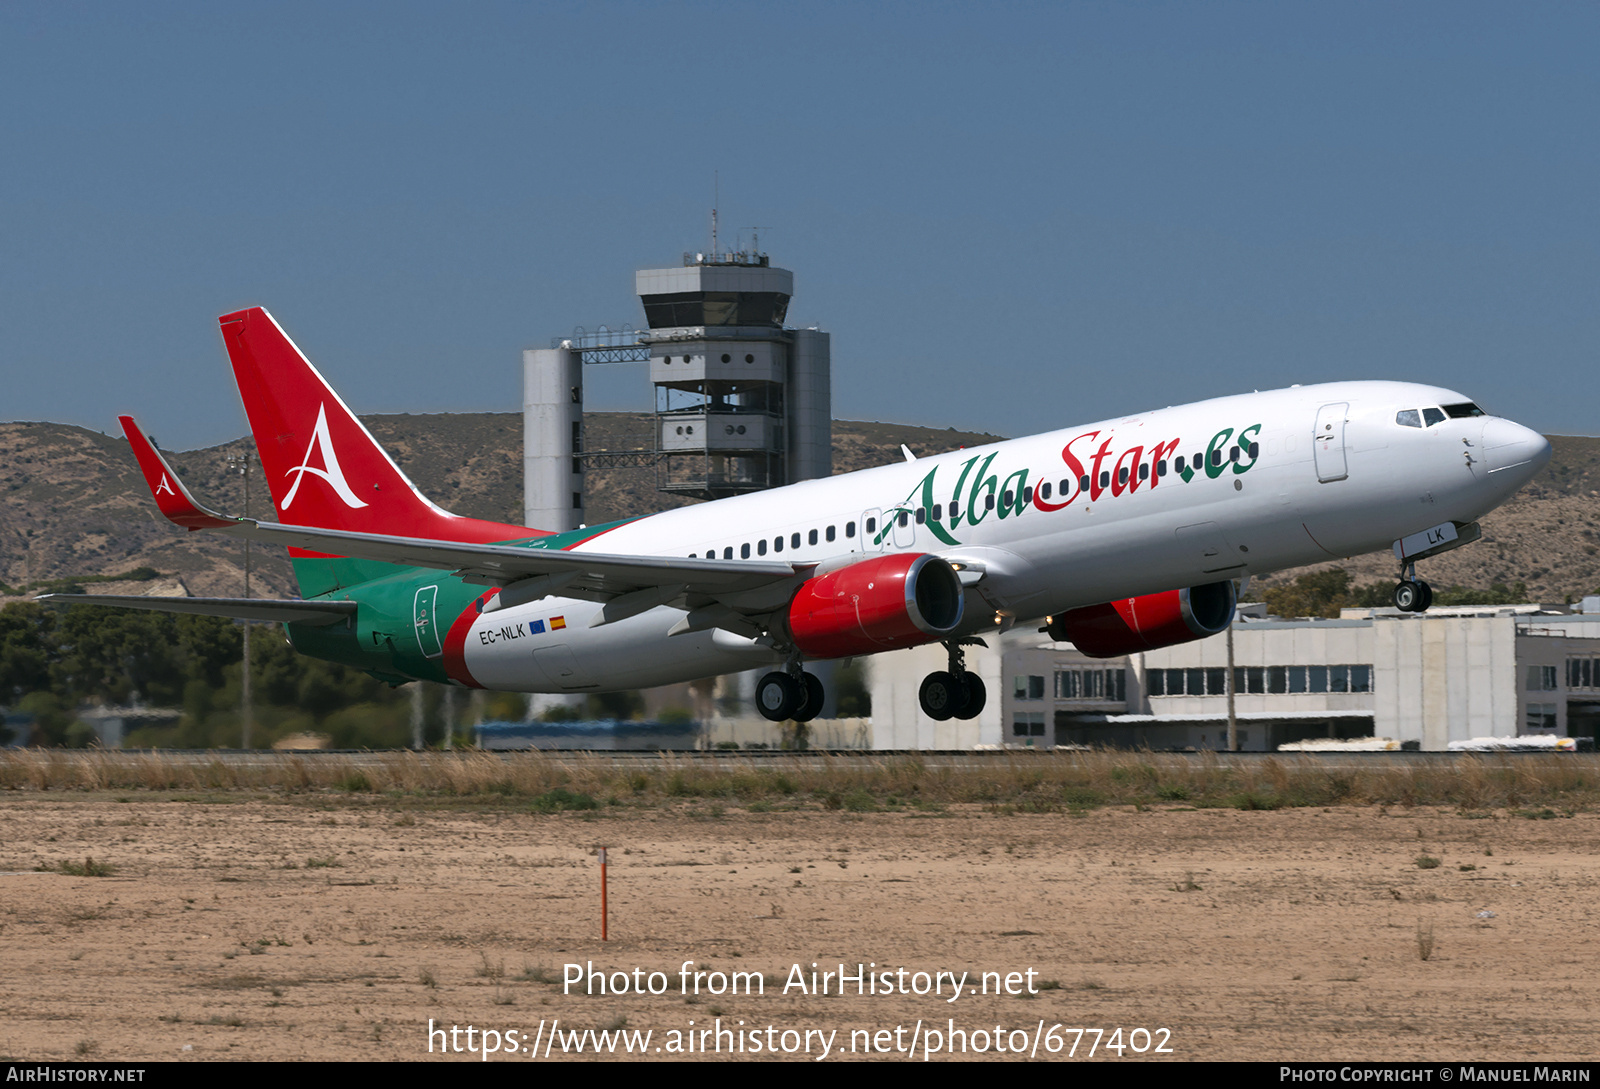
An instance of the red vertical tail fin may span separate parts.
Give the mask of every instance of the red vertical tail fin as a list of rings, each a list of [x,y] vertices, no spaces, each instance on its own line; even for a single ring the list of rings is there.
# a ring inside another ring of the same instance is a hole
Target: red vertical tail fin
[[[415,487],[265,309],[253,308],[220,317],[221,329],[280,522],[374,533],[480,543],[543,535],[537,530],[457,516],[438,508]]]

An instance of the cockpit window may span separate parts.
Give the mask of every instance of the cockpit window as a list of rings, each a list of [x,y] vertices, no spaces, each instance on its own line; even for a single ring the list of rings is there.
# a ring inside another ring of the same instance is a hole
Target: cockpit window
[[[1471,402],[1442,406],[1450,418],[1468,418],[1488,415],[1478,406]]]
[[[1446,417],[1444,412],[1440,409],[1435,407],[1428,407],[1423,409],[1424,426],[1431,427],[1444,421]]]
[[[1420,415],[1419,411],[1414,409],[1408,409],[1397,412],[1395,419],[1396,423],[1403,426],[1418,428],[1422,427]]]

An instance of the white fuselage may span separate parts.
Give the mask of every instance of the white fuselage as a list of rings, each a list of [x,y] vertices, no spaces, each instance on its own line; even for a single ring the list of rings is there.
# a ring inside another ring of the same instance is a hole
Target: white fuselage
[[[1394,382],[1346,382],[1219,398],[664,512],[622,524],[578,546],[577,550],[616,554],[725,557],[819,563],[850,554],[904,551],[934,553],[982,577],[967,589],[963,634],[1102,602],[1275,571],[1384,549],[1403,536],[1446,522],[1469,523],[1504,502],[1548,460],[1550,447],[1539,434],[1499,417],[1463,414],[1470,399],[1443,388]],[[648,687],[780,662],[771,645],[722,630],[667,636],[684,611],[665,607],[590,629],[599,604],[548,598],[477,618],[466,640],[466,663],[477,682],[494,689],[555,692]],[[534,638],[500,638],[509,627],[543,627]]]

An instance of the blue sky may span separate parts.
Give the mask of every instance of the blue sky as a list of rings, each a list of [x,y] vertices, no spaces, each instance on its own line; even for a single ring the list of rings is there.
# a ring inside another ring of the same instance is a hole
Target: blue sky
[[[170,448],[216,443],[245,431],[214,318],[240,306],[266,305],[360,413],[519,409],[521,351],[579,326],[643,324],[631,276],[706,245],[715,171],[726,240],[755,225],[774,262],[797,273],[790,322],[833,332],[835,415],[1022,434],[1248,389],[1351,377],[1437,381],[1548,433],[1598,433],[1600,74],[1600,6],[1562,3],[959,4],[11,3],[0,5],[0,419],[53,419],[112,430],[117,412],[132,411]],[[649,405],[642,367],[589,375],[591,409]]]

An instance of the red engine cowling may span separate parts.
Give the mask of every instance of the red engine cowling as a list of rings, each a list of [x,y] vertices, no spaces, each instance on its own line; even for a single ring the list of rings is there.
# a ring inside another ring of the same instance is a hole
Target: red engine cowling
[[[788,624],[796,646],[807,656],[820,659],[837,658],[920,645],[948,636],[961,622],[964,598],[959,578],[949,563],[934,555],[901,553],[872,557],[813,578],[802,585],[789,607]]]
[[[1230,580],[1076,609],[1053,617],[1047,631],[1054,640],[1070,640],[1083,653],[1091,657],[1108,658],[1134,652],[1170,646],[1221,633],[1232,622],[1236,600],[1235,586]]]

